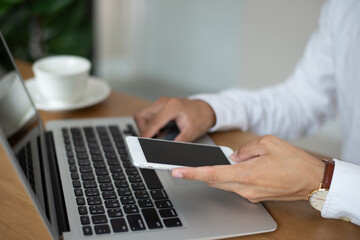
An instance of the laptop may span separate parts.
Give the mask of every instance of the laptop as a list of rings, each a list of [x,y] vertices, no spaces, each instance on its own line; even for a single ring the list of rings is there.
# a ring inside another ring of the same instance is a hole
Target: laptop
[[[233,193],[213,188],[204,183],[171,178],[171,172],[136,168],[131,163],[124,142],[126,136],[139,134],[132,116],[111,118],[73,119],[50,121],[44,127],[40,116],[33,103],[20,74],[0,32],[0,142],[34,203],[41,218],[54,239],[207,239],[224,238],[275,231],[277,224],[260,203],[254,204]],[[205,136],[198,142],[214,144],[209,136]]]

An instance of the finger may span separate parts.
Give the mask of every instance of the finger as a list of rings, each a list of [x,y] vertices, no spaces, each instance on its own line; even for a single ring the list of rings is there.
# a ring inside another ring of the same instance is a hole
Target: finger
[[[175,119],[179,112],[178,108],[175,107],[171,104],[165,104],[157,114],[151,119],[149,121],[145,129],[144,128],[143,136],[146,137],[152,137],[158,133],[160,129],[164,127],[167,123]]]
[[[264,155],[266,152],[266,147],[261,143],[257,140],[256,140],[244,145],[241,147],[231,155],[231,159],[234,161],[239,162],[244,161],[257,157]]]
[[[232,166],[224,165],[220,165],[218,166],[196,167],[180,168],[174,169],[171,174],[175,177],[190,180],[202,181],[207,183],[209,184],[229,182],[235,182],[236,177],[234,169]]]
[[[180,132],[174,140],[174,141],[183,142],[191,142],[195,140],[192,133],[193,132],[192,129],[188,129],[190,128],[186,129],[185,129],[181,131]]]
[[[150,120],[148,122],[142,134],[144,136],[142,137],[147,137],[149,138],[154,136],[159,132],[161,128],[163,128],[166,124],[174,119],[174,116],[166,113],[160,113]]]
[[[134,117],[135,120],[138,128],[140,132],[140,134],[142,134],[146,128],[146,127],[148,120],[144,118]]]
[[[141,133],[143,133],[148,125],[150,120],[155,116],[156,116],[159,111],[163,108],[168,98],[164,97],[159,99],[153,103],[148,107],[135,114],[134,118],[136,122]]]

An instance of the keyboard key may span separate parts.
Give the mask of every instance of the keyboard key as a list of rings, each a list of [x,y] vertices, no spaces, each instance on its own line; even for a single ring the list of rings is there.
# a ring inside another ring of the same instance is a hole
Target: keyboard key
[[[93,171],[91,166],[80,166],[80,172],[83,173],[92,173],[92,171]]]
[[[80,152],[82,153],[77,153],[76,155],[77,159],[88,159],[88,154],[85,152]],[[78,144],[78,146],[85,146],[82,144]]]
[[[128,223],[129,221],[130,229],[133,231],[144,230],[146,229],[143,221],[141,215],[137,214],[133,215],[128,215],[127,217]]]
[[[139,206],[142,208],[147,208],[152,207],[154,206],[151,200],[149,199],[142,199],[138,201]]]
[[[101,149],[96,147],[92,147],[91,149],[90,147],[90,154],[93,155],[100,155],[101,153]]]
[[[138,175],[139,173],[139,172],[136,168],[132,167],[131,168],[127,168],[126,170],[126,174],[129,175]]]
[[[74,188],[74,192],[75,196],[83,196],[83,190],[80,188],[76,188],[75,190]]]
[[[73,187],[76,188],[80,188],[81,186],[81,182],[79,180],[75,180],[71,183],[73,183]]]
[[[114,188],[112,184],[113,183],[103,183],[101,184],[100,185],[100,189],[103,191],[110,191],[114,190]]]
[[[157,175],[155,171],[156,170],[148,169],[140,169],[140,171],[148,188],[151,189],[162,189],[163,187],[163,186],[160,181],[160,180]]]
[[[101,205],[93,205],[95,206],[90,206],[89,209],[90,209],[90,213],[93,215],[97,214],[101,214],[105,213],[104,207]]]
[[[133,196],[130,196],[126,197],[120,197],[121,202],[123,205],[134,204],[135,204],[135,200]]]
[[[76,162],[75,159],[71,157],[72,158],[68,158],[68,161],[69,165],[73,165],[77,163]]]
[[[109,208],[119,208],[120,206],[120,204],[118,200],[106,200],[105,203],[106,207]]]
[[[71,175],[72,180],[78,180],[79,178],[79,174],[76,172],[72,172]]]
[[[129,186],[126,180],[118,180],[120,181],[115,181],[115,184],[116,188],[121,188],[128,187]]]
[[[115,208],[117,209],[108,209],[108,215],[110,218],[121,217],[123,216],[122,210],[119,208]]]
[[[118,218],[114,219],[111,219],[110,221],[114,232],[127,232],[128,230],[128,226],[127,228],[126,222],[124,218]]]
[[[90,206],[89,209],[91,214],[93,215],[100,214],[104,214],[105,212],[104,207],[101,205],[93,205],[95,206]]]
[[[84,188],[96,188],[97,186],[96,181],[92,180],[87,180],[89,181],[84,181],[83,184]]]
[[[110,169],[111,173],[122,172],[123,171],[120,165],[112,165],[111,167],[110,165]]]
[[[79,206],[78,209],[79,214],[82,215],[86,215],[88,212],[86,206]]]
[[[143,199],[150,198],[150,197],[147,191],[145,190],[143,191],[136,191],[135,194],[136,198],[139,199]]]
[[[83,232],[85,236],[88,236],[93,234],[91,226],[84,226],[83,228]]]
[[[156,200],[168,199],[168,197],[165,191],[163,190],[154,190],[150,191],[150,193],[155,201]]]
[[[84,146],[80,147],[75,147],[75,152],[78,153],[83,153],[87,151],[86,148],[87,147],[82,147]]]
[[[77,204],[80,205],[85,205],[85,201],[84,197],[77,197],[76,200]]]
[[[98,225],[94,227],[95,229],[95,233],[98,234],[106,234],[110,233],[110,229],[109,225]]]
[[[117,191],[119,196],[128,196],[132,195],[132,193],[130,189],[131,188],[125,187],[127,188],[119,188]]]
[[[77,172],[77,168],[76,165],[70,165],[69,168],[70,172]]]
[[[96,175],[99,176],[104,175],[108,175],[109,174],[107,169],[105,168],[96,168],[95,171]]]
[[[94,174],[92,172],[90,173],[83,173],[82,172],[81,177],[83,181],[90,180],[94,180],[95,178]]]
[[[132,175],[128,177],[130,183],[137,183],[142,182],[142,180],[140,176],[138,175]]]
[[[134,168],[134,166],[129,159],[128,155],[124,156],[126,155],[122,154],[122,160],[124,169],[125,168]],[[125,149],[124,148],[124,153],[125,151],[127,155],[127,150]]]
[[[80,159],[82,160],[78,160],[79,167],[80,166],[89,166],[90,164],[90,163],[89,159]]]
[[[155,209],[153,208],[145,208],[147,209],[142,209],[142,212],[146,222],[149,229],[154,229],[163,228],[161,221]]]
[[[111,180],[110,176],[106,175],[102,175],[98,177],[98,182],[101,183],[107,183],[111,182]]]
[[[87,199],[88,205],[98,205],[102,203],[102,201],[100,197],[88,197]]]
[[[131,188],[135,191],[139,191],[144,190],[146,189],[144,184],[142,183],[134,183],[130,185],[133,187]]]
[[[168,200],[158,200],[160,201],[155,201],[155,206],[156,204],[157,208],[161,209],[164,208],[169,208],[173,207],[172,203]]]
[[[90,224],[90,220],[88,216],[81,216],[80,218],[82,225],[85,225]]]
[[[163,219],[164,218],[176,217],[177,215],[176,211],[173,209],[161,209],[163,210],[159,210],[160,215]]]
[[[164,222],[165,226],[169,228],[174,227],[178,227],[182,226],[182,224],[179,218],[172,218],[168,219],[164,219]]]
[[[105,152],[105,155],[106,159],[117,159],[117,156],[115,152],[114,151],[112,152]]]
[[[104,191],[102,194],[104,199],[113,199],[117,198],[116,193],[113,191]]]
[[[86,189],[85,191],[85,195],[88,197],[99,196],[100,194],[99,195],[99,190],[96,188],[92,188],[90,189]]]
[[[140,213],[139,212],[138,207],[135,205],[125,205],[123,208],[125,213],[128,214]]]
[[[92,220],[93,224],[102,224],[107,223],[107,217],[104,215],[94,215],[93,217],[92,215]]]
[[[93,162],[94,168],[97,169],[102,168],[106,168],[106,165],[104,161],[103,160],[99,161]]]
[[[116,159],[108,159],[107,161],[108,165],[112,166],[113,165],[119,165],[119,161]]]
[[[104,160],[102,156],[103,155],[92,155],[91,158],[94,162],[99,161],[103,161]]]
[[[112,174],[113,179],[116,180],[125,180],[126,178],[124,173],[122,172],[116,172]]]

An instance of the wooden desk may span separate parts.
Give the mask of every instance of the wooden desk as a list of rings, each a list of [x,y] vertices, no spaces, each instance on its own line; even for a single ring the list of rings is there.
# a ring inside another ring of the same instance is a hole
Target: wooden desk
[[[325,219],[320,216],[320,213],[312,209],[306,201],[292,202],[263,202],[265,207],[273,217],[278,225],[278,229],[274,232],[256,235],[234,238],[232,239],[240,239],[244,240],[249,239],[314,239],[360,239],[360,227],[340,220],[335,220]],[[112,92],[108,99],[94,106],[76,111],[55,113],[57,112],[50,112],[40,111],[42,117],[45,122],[53,119],[74,118],[79,118],[119,116],[131,115],[144,107],[149,105],[149,102],[142,100],[116,92]],[[217,144],[224,145],[236,149],[243,144],[257,137],[256,135],[250,133],[246,133],[238,131],[228,131],[230,132],[214,133],[211,136]],[[25,78],[32,77],[31,69],[25,67],[21,70]],[[0,240],[1,238],[3,229],[0,225]],[[1,212],[0,219],[4,216]],[[16,229],[11,229],[16,232]],[[47,239],[45,238],[37,238],[40,239]],[[19,229],[17,231],[24,231]],[[36,214],[33,212],[30,214]]]

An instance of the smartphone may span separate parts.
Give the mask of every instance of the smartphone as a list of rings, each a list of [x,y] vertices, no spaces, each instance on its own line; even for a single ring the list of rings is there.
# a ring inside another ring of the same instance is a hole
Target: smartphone
[[[198,167],[203,166],[226,165],[235,164],[235,162],[229,159],[233,151],[229,148],[224,146],[206,145],[202,144],[178,142],[156,139],[142,138],[140,137],[126,136],[126,142],[130,155],[131,160],[135,166],[142,168],[169,170],[179,167]]]

